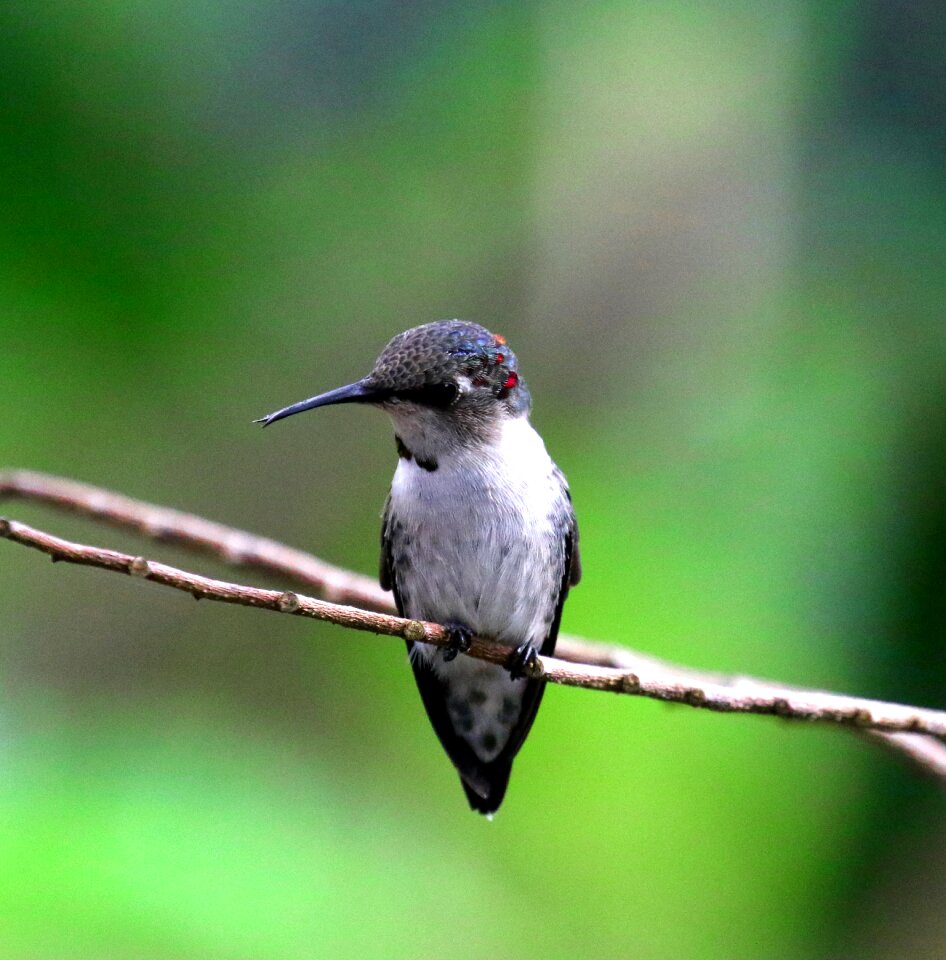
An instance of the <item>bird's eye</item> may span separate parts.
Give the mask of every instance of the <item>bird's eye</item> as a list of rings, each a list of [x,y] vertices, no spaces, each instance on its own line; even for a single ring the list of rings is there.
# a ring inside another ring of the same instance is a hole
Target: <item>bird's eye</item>
[[[428,402],[433,406],[444,407],[448,407],[454,403],[459,394],[459,387],[455,382],[449,381],[430,388],[430,398]]]
[[[448,381],[442,383],[426,385],[413,390],[401,392],[399,396],[403,399],[422,405],[440,409],[444,409],[452,405],[459,395],[459,389],[456,383]]]

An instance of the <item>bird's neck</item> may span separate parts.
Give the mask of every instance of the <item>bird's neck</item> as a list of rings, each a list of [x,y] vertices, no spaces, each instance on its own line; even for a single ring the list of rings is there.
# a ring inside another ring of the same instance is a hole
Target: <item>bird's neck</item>
[[[469,449],[474,449],[494,441],[501,429],[499,422],[454,416],[419,405],[403,404],[390,412],[400,456],[406,459],[413,459],[420,465],[434,470],[443,461],[454,457]]]
[[[533,463],[544,472],[549,461],[544,444],[529,422],[527,414],[501,418],[492,425],[492,429],[473,436],[457,438],[456,434],[444,435],[439,422],[433,425],[411,418],[395,419],[395,432],[399,456],[431,474],[438,470],[481,470],[495,468],[503,472],[510,466],[518,473]]]

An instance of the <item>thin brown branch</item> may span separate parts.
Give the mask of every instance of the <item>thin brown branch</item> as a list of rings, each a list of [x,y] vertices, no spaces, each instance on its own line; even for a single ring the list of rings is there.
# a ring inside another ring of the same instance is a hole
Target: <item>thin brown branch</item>
[[[188,514],[162,508],[93,487],[32,472],[0,473],[0,495],[40,501],[136,530],[157,539],[176,542],[239,565],[281,574],[313,587],[333,599],[342,599],[373,609],[359,609],[290,592],[267,590],[211,579],[144,558],[66,541],[16,521],[0,521],[0,537],[44,551],[55,560],[84,564],[142,577],[202,598],[257,607],[332,622],[342,626],[439,645],[446,643],[446,633],[440,625],[403,619],[382,612],[392,608],[389,598],[368,578],[331,566],[304,552]],[[717,675],[678,666],[623,648],[563,636],[558,647],[562,657],[541,657],[534,674],[550,682],[637,695],[723,712],[770,714],[790,719],[828,721],[856,728],[906,756],[940,778],[946,779],[946,746],[935,738],[946,739],[946,712],[786,686],[752,678]],[[469,655],[504,664],[512,650],[477,638]]]
[[[0,499],[15,498],[40,502],[62,509],[92,517],[118,527],[135,530],[151,539],[183,545],[199,552],[217,557],[230,564],[284,576],[309,587],[331,602],[350,604],[382,612],[394,612],[391,595],[381,590],[377,580],[333,566],[309,554],[276,541],[214,522],[199,516],[152,504],[76,481],[31,471],[0,471]]]

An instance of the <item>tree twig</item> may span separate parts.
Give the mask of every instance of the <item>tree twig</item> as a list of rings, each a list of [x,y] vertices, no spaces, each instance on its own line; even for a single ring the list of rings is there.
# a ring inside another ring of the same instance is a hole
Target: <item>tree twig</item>
[[[87,515],[121,528],[129,528],[158,541],[180,544],[232,564],[284,576],[312,588],[328,601],[355,605],[382,612],[394,612],[391,595],[381,590],[377,580],[333,566],[309,554],[276,541],[217,523],[196,515],[159,506],[76,481],[32,471],[0,471],[0,499],[15,498],[40,502],[71,512]]]
[[[27,471],[0,473],[0,496],[40,501],[133,529],[159,540],[174,541],[241,566],[275,572],[317,589],[326,597],[369,608],[363,609],[280,590],[267,590],[209,578],[141,557],[67,541],[14,520],[0,520],[0,537],[41,550],[57,560],[89,565],[137,576],[207,599],[251,606],[323,620],[351,628],[441,645],[448,641],[443,626],[390,616],[391,600],[368,578],[334,567],[302,551],[186,513],[169,510],[83,484]],[[827,721],[852,727],[906,756],[945,781],[946,777],[946,712],[798,688],[747,677],[729,677],[681,667],[628,649],[562,636],[557,657],[540,657],[534,675],[550,682],[635,695],[722,712],[770,714],[794,720]],[[512,649],[477,638],[468,655],[497,663],[505,663]]]

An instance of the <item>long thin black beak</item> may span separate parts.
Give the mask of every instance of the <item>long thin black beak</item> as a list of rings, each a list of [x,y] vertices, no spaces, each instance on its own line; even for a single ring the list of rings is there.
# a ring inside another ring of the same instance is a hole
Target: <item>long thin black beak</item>
[[[324,406],[342,403],[361,402],[378,402],[381,398],[381,392],[376,388],[363,380],[352,384],[338,388],[286,407],[253,422],[260,423],[265,427],[277,421],[298,413]]]

